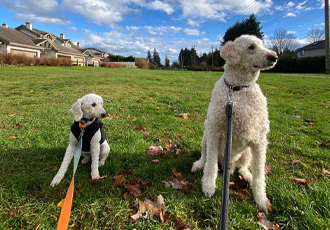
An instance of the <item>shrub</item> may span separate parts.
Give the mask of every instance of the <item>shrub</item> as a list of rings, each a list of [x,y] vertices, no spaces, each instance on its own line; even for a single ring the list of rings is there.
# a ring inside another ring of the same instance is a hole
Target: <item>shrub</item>
[[[136,58],[136,66],[137,64],[138,68],[147,69],[155,69],[158,67],[152,63],[146,61],[146,59],[142,58]]]
[[[101,67],[112,68],[126,68],[126,64],[115,63],[111,62],[104,62],[100,64]]]
[[[276,72],[297,73],[316,73],[325,72],[325,56],[317,56],[315,57],[294,58],[284,57],[286,58],[280,58],[274,68],[269,71]]]
[[[63,58],[45,57],[39,58],[33,57],[29,57],[25,55],[23,55],[0,53],[0,60],[5,64],[11,65],[30,66],[36,66],[40,65],[47,66],[72,66],[72,62],[70,58]]]

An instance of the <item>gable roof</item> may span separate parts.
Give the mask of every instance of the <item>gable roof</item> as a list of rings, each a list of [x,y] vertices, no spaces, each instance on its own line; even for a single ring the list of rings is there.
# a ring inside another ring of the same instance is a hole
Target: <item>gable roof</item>
[[[305,46],[297,49],[296,51],[305,50],[320,49],[325,48],[325,40],[321,40],[323,41],[318,41]]]
[[[1,41],[7,44],[23,45],[28,46],[31,48],[40,49],[44,49],[41,47],[37,47],[33,41],[33,39],[29,36],[14,29],[5,27],[0,27],[0,41]]]

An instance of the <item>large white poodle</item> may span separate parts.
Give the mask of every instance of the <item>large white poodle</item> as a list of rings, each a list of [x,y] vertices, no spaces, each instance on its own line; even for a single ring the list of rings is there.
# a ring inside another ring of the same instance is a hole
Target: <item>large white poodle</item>
[[[209,197],[214,195],[216,187],[216,181],[218,170],[218,161],[223,165],[225,141],[225,127],[226,123],[225,104],[230,88],[233,89],[231,99],[234,103],[233,109],[232,126],[232,148],[230,166],[231,173],[237,168],[246,181],[250,182],[253,193],[254,199],[260,209],[266,213],[268,212],[267,204],[268,200],[266,194],[265,168],[267,145],[267,135],[270,129],[268,115],[267,100],[256,81],[257,81],[261,70],[270,69],[276,64],[278,58],[275,52],[264,47],[262,41],[256,37],[251,35],[243,35],[233,41],[227,42],[221,49],[221,56],[225,59],[224,74],[217,82],[214,87],[205,122],[205,126],[204,135],[202,141],[202,155],[200,159],[193,164],[192,172],[204,168],[202,182],[202,189],[205,195]],[[249,169],[250,165],[252,169],[252,175]]]
[[[103,101],[100,96],[93,94],[88,94],[77,100],[72,106],[70,110],[74,117],[74,123],[71,127],[69,142],[64,158],[59,170],[51,182],[51,186],[55,186],[60,183],[70,163],[73,158],[75,149],[78,143],[78,140],[81,130],[79,126],[79,122],[82,124],[86,124],[84,131],[81,155],[84,157],[82,161],[83,164],[88,163],[89,159],[92,158],[91,169],[91,175],[92,179],[99,179],[100,177],[98,167],[103,166],[109,154],[110,148],[107,142],[105,133],[103,129],[103,123],[97,118],[106,117],[106,112],[103,107]]]

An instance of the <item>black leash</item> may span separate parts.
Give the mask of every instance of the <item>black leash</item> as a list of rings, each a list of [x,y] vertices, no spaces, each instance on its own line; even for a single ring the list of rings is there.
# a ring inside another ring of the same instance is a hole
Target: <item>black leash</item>
[[[230,100],[232,99],[230,97],[232,94],[234,89],[233,87],[229,87],[229,91],[227,97],[229,98],[226,102],[226,125],[225,148],[224,156],[223,169],[223,177],[222,188],[221,211],[221,215],[220,219],[219,228],[221,230],[227,230],[228,228],[228,223],[229,201],[229,193],[230,171],[230,160],[231,156],[232,136],[232,118],[234,102]]]

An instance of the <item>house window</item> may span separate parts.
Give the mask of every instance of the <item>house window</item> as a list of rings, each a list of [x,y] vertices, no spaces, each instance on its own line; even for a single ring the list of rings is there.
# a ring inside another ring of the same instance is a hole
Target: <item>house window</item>
[[[305,51],[303,50],[300,51],[300,56],[304,56],[305,55]]]
[[[66,47],[71,47],[71,44],[70,43],[66,43]]]

